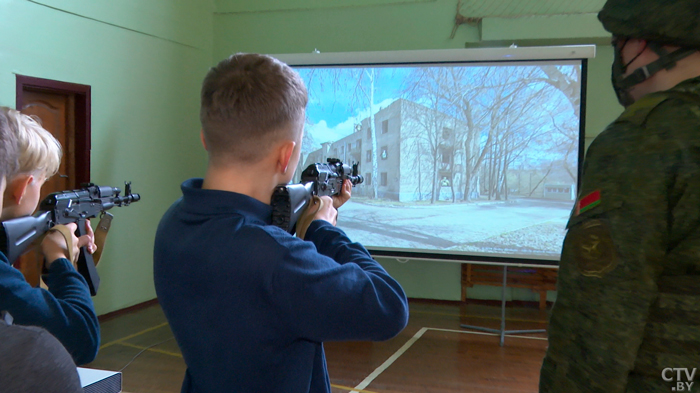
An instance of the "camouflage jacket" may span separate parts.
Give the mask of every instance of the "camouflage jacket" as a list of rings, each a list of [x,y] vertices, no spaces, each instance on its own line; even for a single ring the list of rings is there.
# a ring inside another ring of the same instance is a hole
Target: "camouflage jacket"
[[[683,82],[670,90],[647,95],[628,108],[622,115],[594,140],[587,152],[579,196],[567,226],[558,279],[558,291],[549,326],[549,346],[541,370],[540,393],[615,392],[660,392],[681,391],[677,387],[677,372],[663,369],[700,367],[700,77]],[[690,391],[700,391],[694,383]]]

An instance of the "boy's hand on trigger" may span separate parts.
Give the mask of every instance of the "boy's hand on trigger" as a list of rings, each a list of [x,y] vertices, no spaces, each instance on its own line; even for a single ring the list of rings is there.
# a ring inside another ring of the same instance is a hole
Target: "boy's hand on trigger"
[[[346,179],[343,184],[343,185],[339,194],[333,196],[333,206],[336,210],[351,198],[352,182],[348,179]],[[337,217],[337,212],[336,215]]]
[[[94,233],[91,227],[90,222],[86,220],[86,234],[79,238],[74,234],[77,229],[77,224],[71,223],[66,225],[70,230],[72,237],[72,253],[69,253],[68,247],[66,240],[60,232],[52,231],[47,234],[41,244],[41,251],[45,258],[47,269],[56,259],[63,258],[69,259],[69,255],[73,255],[75,260],[70,263],[75,263],[79,255],[80,247],[87,247],[88,252],[93,253],[96,251],[97,247],[94,241]]]
[[[338,213],[337,209],[350,199],[351,195],[352,182],[349,180],[345,180],[339,194],[332,197],[328,196],[312,197],[310,204],[297,222],[297,235],[302,238],[304,237],[309,224],[314,220],[324,220],[336,226],[337,222]]]
[[[86,230],[86,234],[79,238],[79,248],[85,246],[90,254],[94,254],[97,250],[97,246],[95,242],[95,236],[89,220],[85,221]]]

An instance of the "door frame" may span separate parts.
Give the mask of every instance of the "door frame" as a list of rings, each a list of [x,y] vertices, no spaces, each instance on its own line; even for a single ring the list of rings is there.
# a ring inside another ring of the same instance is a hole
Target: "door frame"
[[[75,99],[75,106],[74,110],[75,118],[75,162],[75,184],[79,186],[81,184],[90,182],[91,129],[91,86],[34,77],[16,74],[16,107],[18,110],[24,106],[24,91],[43,92],[74,95]]]

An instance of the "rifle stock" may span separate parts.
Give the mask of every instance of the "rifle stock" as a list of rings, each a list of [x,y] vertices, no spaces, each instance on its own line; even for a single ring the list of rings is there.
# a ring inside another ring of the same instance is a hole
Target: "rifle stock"
[[[272,197],[271,204],[273,208],[272,219],[272,224],[279,227],[293,235],[296,230],[296,223],[309,203],[313,195],[313,183],[309,182],[304,184],[280,185],[276,187]]]
[[[43,235],[52,227],[51,222],[51,212],[47,211],[43,211],[34,216],[30,216],[22,217],[2,222],[0,228],[0,248],[11,263],[21,256],[24,252],[35,240]]]

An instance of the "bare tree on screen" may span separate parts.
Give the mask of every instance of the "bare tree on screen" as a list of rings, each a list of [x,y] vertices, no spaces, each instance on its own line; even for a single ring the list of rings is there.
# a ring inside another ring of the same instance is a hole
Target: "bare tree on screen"
[[[424,102],[424,106],[406,100],[407,107],[403,138],[409,142],[409,146],[416,146],[411,151],[416,153],[413,163],[420,169],[425,165],[429,171],[429,187],[430,202],[435,203],[440,189],[439,168],[439,161],[441,157],[441,150],[446,147],[442,132],[449,122],[447,116],[434,109],[437,105],[438,97],[433,96],[429,98],[433,102]],[[418,193],[422,195],[422,188]]]
[[[581,67],[577,66],[563,66],[548,65],[540,67],[546,77],[538,80],[548,84],[562,92],[570,103],[576,117],[580,119],[581,93]]]
[[[463,200],[471,200],[479,197],[479,170],[488,151],[491,146],[492,138],[491,130],[487,127],[488,117],[487,111],[480,110],[477,98],[484,92],[485,85],[492,71],[488,68],[462,68],[448,68],[446,89],[442,93],[450,104],[451,108],[448,109],[448,113],[453,113],[458,118],[466,123],[465,131],[456,134],[456,139],[461,148],[464,165]]]
[[[451,79],[450,89],[441,92],[454,104],[454,109],[444,109],[448,113],[456,113],[469,125],[464,138],[466,161],[465,176],[466,180],[465,198],[473,197],[475,193],[471,188],[477,183],[488,193],[489,199],[508,199],[508,171],[512,164],[524,156],[548,153],[566,155],[554,145],[564,145],[560,138],[553,138],[547,143],[547,136],[558,129],[547,122],[548,113],[560,106],[558,96],[553,84],[540,67],[523,67],[505,66],[500,67],[471,70],[467,68],[453,69],[448,75]],[[574,92],[566,97],[573,106],[575,102],[575,82],[565,86],[562,81],[557,88],[567,86]],[[571,124],[560,120],[559,132]],[[488,158],[488,169],[481,172],[480,167]],[[568,75],[555,68],[562,75]],[[480,181],[479,173],[484,178]]]
[[[538,90],[533,89],[529,80],[533,72],[532,68],[512,67],[500,67],[492,70],[487,76],[481,89],[480,94],[471,105],[477,115],[482,114],[484,132],[486,136],[481,137],[482,150],[476,161],[478,165],[474,168],[475,172],[471,176],[476,174],[484,160],[488,160],[488,170],[482,172],[486,176],[481,183],[487,193],[489,199],[499,200],[507,196],[507,173],[509,166],[529,145],[537,136],[536,128],[532,126],[533,119],[530,110],[535,103]]]
[[[431,189],[424,190],[426,184],[429,188],[432,183],[432,178],[431,174],[434,170],[432,163],[427,154],[429,147],[425,146],[426,142],[423,137],[422,129],[420,121],[414,121],[414,117],[418,117],[419,115],[414,108],[409,108],[409,114],[404,120],[404,124],[402,132],[402,149],[405,149],[406,156],[411,158],[405,166],[416,180],[414,191],[415,199],[421,201],[427,197],[431,197],[432,193]],[[411,106],[407,102],[406,106]]]
[[[369,110],[369,128],[371,135],[372,177],[372,197],[376,199],[378,188],[378,176],[377,145],[375,121],[374,116],[376,111],[375,94],[375,87],[380,71],[374,68],[330,68],[317,73],[315,69],[306,74],[307,81],[307,85],[311,85],[313,80],[322,90],[329,89],[337,96],[344,95],[350,98],[351,106],[351,111]],[[348,90],[348,86],[352,86],[352,89]]]
[[[551,132],[546,117],[542,115],[550,105],[551,88],[545,84],[531,82],[539,72],[536,68],[520,69],[515,72],[520,83],[504,105],[498,108],[491,108],[502,114],[499,122],[494,129],[495,149],[496,154],[490,157],[492,161],[496,161],[493,165],[497,168],[492,179],[491,195],[498,199],[508,199],[509,190],[508,183],[508,171],[513,163],[525,156],[543,150],[551,150],[544,147],[542,143],[544,138]]]
[[[578,130],[566,123],[560,125],[555,123],[554,128],[561,137],[557,139],[555,148],[559,151],[563,151],[562,167],[564,168],[571,178],[572,182],[576,182],[577,178],[576,157],[579,142],[578,137]]]
[[[535,121],[527,109],[531,109],[537,94],[541,94],[545,84],[539,83],[539,88],[533,88],[533,79],[541,76],[536,67],[525,67],[506,66],[502,67],[437,67],[416,69],[412,75],[412,86],[406,93],[408,97],[418,102],[430,102],[439,111],[455,118],[466,126],[459,128],[455,127],[454,154],[461,154],[463,165],[463,200],[477,199],[480,191],[478,185],[483,185],[489,194],[489,198],[501,199],[501,194],[506,186],[508,165],[513,162],[538,134],[532,132],[520,138],[521,131]],[[481,167],[489,156],[489,171],[481,171]]]
[[[561,164],[570,176],[574,183],[577,178],[577,172],[576,163],[578,159],[576,155],[579,147],[579,130],[577,126],[580,122],[581,92],[581,82],[582,70],[580,66],[562,66],[548,65],[540,67],[547,77],[540,80],[550,85],[560,91],[567,98],[576,120],[576,122],[567,121],[559,119],[561,116],[551,115],[552,126],[555,132],[554,141],[555,149],[563,154],[563,158]]]
[[[479,94],[484,81],[490,72],[489,68],[473,67],[426,67],[414,69],[409,78],[410,82],[403,94],[410,100],[430,106],[434,110],[452,119],[452,123],[444,126],[453,130],[451,137],[441,142],[436,129],[432,136],[433,148],[431,152],[436,162],[440,155],[439,144],[443,144],[442,150],[444,163],[450,166],[450,171],[448,179],[453,202],[455,193],[456,157],[460,157],[460,169],[464,176],[460,176],[463,193],[463,199],[469,199],[477,190],[475,178],[489,142],[483,147],[480,142],[486,114],[482,112],[475,114],[474,101]],[[452,154],[446,158],[445,154]]]

